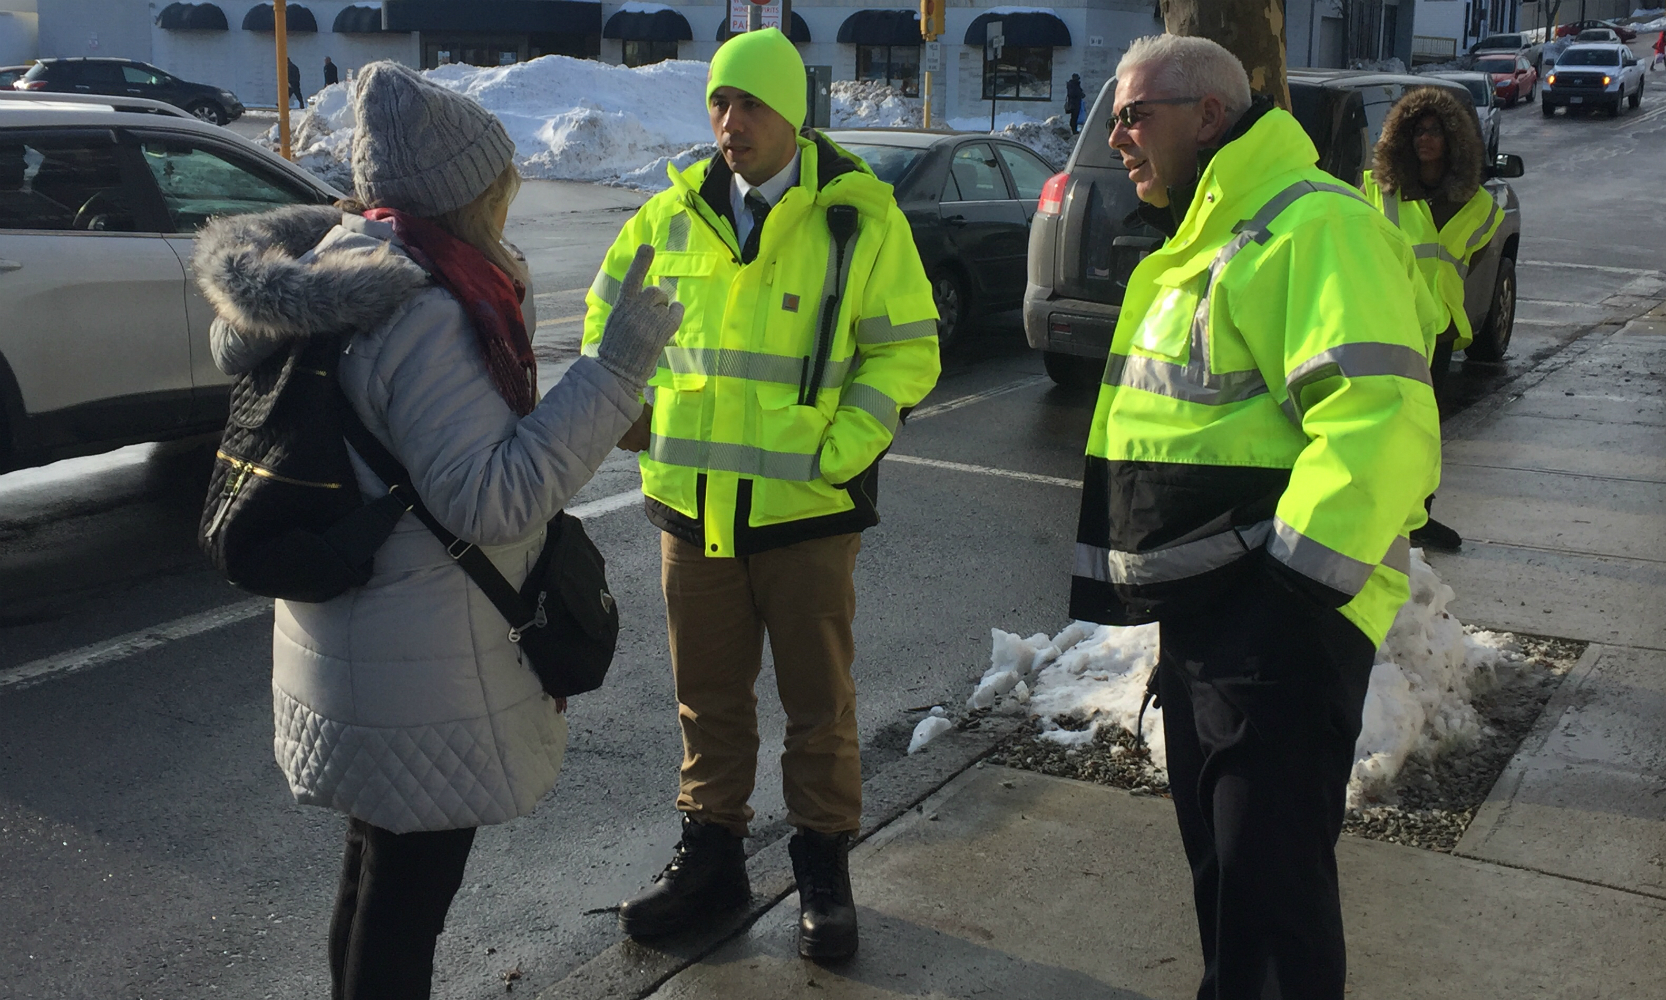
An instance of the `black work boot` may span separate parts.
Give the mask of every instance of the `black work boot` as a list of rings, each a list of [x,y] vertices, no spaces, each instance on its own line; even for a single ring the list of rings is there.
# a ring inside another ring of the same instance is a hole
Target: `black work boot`
[[[750,887],[742,838],[719,825],[701,823],[684,813],[681,839],[669,864],[647,889],[619,906],[619,926],[624,933],[635,938],[649,938],[677,932],[745,907],[750,900]]]
[[[801,913],[798,936],[799,955],[812,959],[842,959],[854,955],[858,946],[858,928],[850,881],[848,857],[852,841],[851,833],[827,834],[805,829],[791,837],[789,848],[800,898]]]
[[[1411,532],[1410,540],[1413,545],[1444,552],[1456,552],[1460,550],[1462,543],[1461,535],[1454,529],[1430,518],[1425,525]]]

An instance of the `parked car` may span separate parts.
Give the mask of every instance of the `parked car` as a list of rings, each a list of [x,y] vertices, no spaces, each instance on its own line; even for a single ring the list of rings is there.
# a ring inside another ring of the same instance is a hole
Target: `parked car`
[[[1521,99],[1532,103],[1537,93],[1538,74],[1533,65],[1521,56],[1489,55],[1476,58],[1475,71],[1490,76],[1496,98],[1508,107],[1513,107]]]
[[[1586,30],[1606,28],[1614,31],[1622,42],[1630,42],[1636,39],[1637,35],[1634,30],[1624,25],[1609,20],[1587,19],[1558,25],[1555,33],[1557,37],[1565,37],[1574,36]]]
[[[14,83],[28,72],[30,66],[5,66],[0,68],[0,89],[7,89],[12,88]]]
[[[1544,117],[1552,117],[1557,107],[1567,107],[1571,113],[1575,108],[1597,107],[1606,109],[1611,118],[1620,114],[1622,100],[1634,109],[1640,106],[1646,83],[1644,66],[1625,45],[1618,43],[1589,44],[1579,43],[1567,48],[1547,76],[1540,96]]]
[[[0,472],[128,444],[187,436],[220,428],[226,417],[230,383],[209,358],[208,331],[214,313],[198,292],[189,267],[196,231],[209,217],[261,211],[292,204],[325,204],[342,196],[301,169],[243,138],[152,101],[148,113],[118,111],[87,98],[61,94],[47,100],[0,96],[0,313],[7,321],[0,325]]]
[[[1480,124],[1487,156],[1492,160],[1497,157],[1501,123],[1501,111],[1498,106],[1494,81],[1490,74],[1478,72],[1455,72],[1434,75],[1461,84],[1470,92]]]
[[[1119,155],[1106,143],[1107,123],[1113,110],[1115,80],[1110,80],[1097,97],[1068,165],[1045,186],[1031,233],[1024,319],[1028,344],[1043,352],[1047,373],[1062,385],[1092,385],[1100,379],[1128,278],[1141,258],[1162,244],[1162,234],[1144,225],[1129,225],[1129,217],[1139,202]],[[1388,110],[1408,88],[1441,85],[1470,98],[1463,85],[1435,77],[1341,71],[1291,70],[1289,80],[1293,112],[1317,147],[1320,167],[1356,188]],[[1476,331],[1467,357],[1495,361],[1506,353],[1514,326],[1516,295],[1515,263],[1520,239],[1520,212],[1515,194],[1503,178],[1522,176],[1520,157],[1496,157],[1485,185],[1505,214],[1495,237],[1476,255],[1466,278],[1466,309]]]
[[[1502,33],[1486,36],[1471,46],[1470,55],[1475,56],[1502,53],[1511,53],[1520,56],[1537,68],[1541,65],[1543,44],[1533,40],[1523,33]]]
[[[1596,29],[1589,29],[1579,32],[1574,38],[1575,43],[1618,43],[1623,41],[1616,32],[1608,28],[1598,28]]]
[[[984,134],[892,129],[843,129],[826,133],[833,141],[864,159],[881,179],[894,186],[897,203],[908,218],[939,309],[939,344],[949,347],[972,315],[1014,308],[1023,302],[1029,227],[1044,185],[1057,168],[1027,146]]]
[[[216,86],[187,82],[146,63],[120,58],[77,58],[42,59],[12,86],[20,91],[70,93],[149,99],[172,105],[203,121],[222,126],[241,116],[246,109],[234,93]]]

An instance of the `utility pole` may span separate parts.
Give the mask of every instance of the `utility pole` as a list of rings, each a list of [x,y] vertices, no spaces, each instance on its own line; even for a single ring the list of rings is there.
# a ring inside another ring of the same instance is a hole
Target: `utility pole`
[[[937,40],[945,31],[945,10],[946,0],[920,0],[920,20],[923,43],[923,78],[922,85],[923,107],[923,127],[929,130],[932,126],[932,87],[933,73],[940,68],[941,54],[941,43]]]
[[[1282,0],[1162,0],[1166,31],[1172,34],[1205,37],[1222,45],[1239,58],[1248,74],[1252,90],[1270,96],[1279,106],[1288,110],[1290,103],[1286,73],[1286,52],[1284,6]]]
[[[288,101],[290,95],[288,75],[286,0],[274,0],[274,25],[279,103],[279,135],[281,155],[286,159],[292,159],[291,132]]]

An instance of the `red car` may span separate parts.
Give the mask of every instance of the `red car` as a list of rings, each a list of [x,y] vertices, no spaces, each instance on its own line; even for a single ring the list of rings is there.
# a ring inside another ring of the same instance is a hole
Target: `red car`
[[[1630,42],[1636,39],[1637,33],[1628,27],[1607,20],[1589,19],[1558,26],[1555,33],[1557,37],[1565,37],[1577,35],[1581,31],[1590,29],[1607,28],[1616,32],[1622,42]]]
[[[1475,71],[1490,74],[1496,98],[1504,106],[1512,106],[1522,99],[1531,102],[1535,99],[1538,74],[1530,62],[1520,56],[1492,55],[1478,58],[1475,65]]]

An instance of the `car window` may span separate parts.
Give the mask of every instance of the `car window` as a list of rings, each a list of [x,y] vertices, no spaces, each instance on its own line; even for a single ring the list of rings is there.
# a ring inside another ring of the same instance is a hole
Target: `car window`
[[[1520,35],[1511,34],[1487,36],[1477,47],[1482,50],[1496,48],[1520,48],[1522,44]]]
[[[958,188],[960,197],[956,200],[973,201],[996,200],[1009,200],[1012,196],[989,147],[983,143],[970,143],[956,150],[951,163],[951,172]]]
[[[1580,49],[1566,51],[1558,62],[1558,66],[1612,66],[1619,64],[1618,54],[1616,50],[1594,49]]]
[[[121,85],[125,83],[120,65],[106,63],[86,63],[81,66],[78,82],[89,86]]]
[[[1492,74],[1512,74],[1516,68],[1515,62],[1511,60],[1496,59],[1478,60],[1476,67],[1477,71]]]
[[[893,185],[897,184],[908,171],[920,160],[924,153],[922,149],[892,146],[857,144],[847,144],[843,147],[866,162],[880,180]]]
[[[134,66],[122,66],[121,70],[125,83],[132,85],[159,85],[161,82],[154,73]]]
[[[996,151],[1006,166],[1020,199],[1025,200],[1039,199],[1042,189],[1054,173],[1038,156],[1025,149],[1014,146],[996,145]]]
[[[174,232],[194,232],[212,217],[260,212],[292,204],[316,203],[317,199],[297,185],[231,155],[184,140],[146,139],[141,146],[144,161],[159,186]]]
[[[0,229],[134,232],[138,227],[132,192],[123,183],[117,148],[113,143],[37,142],[0,137]]]

